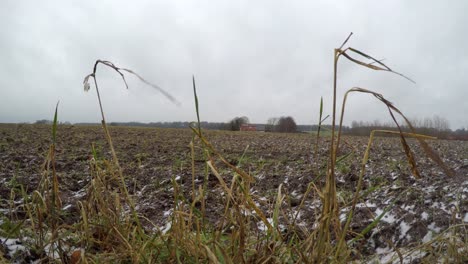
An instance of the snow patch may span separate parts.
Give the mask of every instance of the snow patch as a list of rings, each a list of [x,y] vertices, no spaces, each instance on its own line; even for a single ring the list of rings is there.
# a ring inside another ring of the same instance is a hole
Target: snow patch
[[[172,224],[171,222],[167,222],[165,226],[161,228],[161,232],[164,234],[165,234],[171,229],[172,225]]]
[[[22,245],[20,240],[18,239],[9,239],[0,237],[0,243],[4,244],[6,247],[8,251],[7,255],[11,258],[18,252],[22,252],[26,251],[26,248]]]
[[[435,222],[432,222],[429,226],[428,224],[428,228],[433,231],[437,233],[439,233],[441,230],[441,228],[436,226]]]
[[[344,222],[347,218],[348,214],[344,213],[342,213],[342,215],[341,213],[339,217],[340,221],[340,222]]]
[[[300,196],[300,194],[296,191],[298,190],[295,190],[289,195],[295,198],[299,198]]]
[[[382,221],[386,222],[390,224],[394,223],[397,220],[395,216],[389,212],[388,212],[382,217],[381,221]],[[377,208],[375,212],[376,215],[378,216],[382,214],[383,212],[383,210],[379,208]]]
[[[428,231],[430,232],[426,232],[428,233],[423,237],[422,242],[425,243],[429,242],[432,238],[433,236],[433,231]]]
[[[427,220],[429,215],[427,214],[429,213],[423,212],[421,215],[421,216],[423,220]]]
[[[395,254],[390,248],[386,247],[387,248],[378,248],[377,247],[376,252],[378,256],[378,262],[376,263],[393,263],[390,261],[392,261]]]
[[[164,217],[168,217],[170,215],[172,215],[170,214],[174,211],[173,210],[172,208],[168,210],[163,213]]]
[[[268,228],[263,221],[259,221],[257,224],[257,228],[261,231],[266,231]],[[273,225],[273,220],[272,218],[268,218],[266,219],[270,225]]]
[[[356,204],[356,208],[363,208],[376,207],[376,204],[375,203],[367,202],[366,203],[362,203]]]
[[[426,187],[425,190],[426,193],[431,193],[435,191],[436,189],[436,187],[434,186],[428,186],[430,187]]]
[[[434,202],[432,206],[433,208],[437,208],[442,210],[450,214],[451,212],[447,210],[447,208],[445,204],[441,202]]]
[[[295,217],[296,217],[296,219],[300,220],[302,215],[302,210],[296,210],[298,211],[293,211],[292,216]]]
[[[259,221],[257,224],[257,228],[261,231],[267,231],[268,229],[268,228],[263,221]],[[281,232],[285,230],[286,230],[286,228],[283,224],[279,224],[278,227],[278,228]],[[274,226],[273,219],[274,218],[266,218],[267,222],[272,226]]]
[[[413,208],[414,210],[415,206],[416,205],[405,205],[403,209],[409,212],[414,214]]]
[[[85,196],[86,194],[85,190],[81,189],[82,190],[77,191],[73,197],[79,199]]]
[[[399,238],[401,239],[405,237],[406,235],[406,234],[410,228],[410,224],[409,226],[406,222],[402,221],[400,223],[400,234]]]

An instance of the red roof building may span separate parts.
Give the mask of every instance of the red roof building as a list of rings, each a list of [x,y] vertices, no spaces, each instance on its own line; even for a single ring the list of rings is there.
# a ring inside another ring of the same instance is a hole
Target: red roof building
[[[256,126],[257,125],[249,124],[242,124],[240,128],[240,131],[257,131]]]

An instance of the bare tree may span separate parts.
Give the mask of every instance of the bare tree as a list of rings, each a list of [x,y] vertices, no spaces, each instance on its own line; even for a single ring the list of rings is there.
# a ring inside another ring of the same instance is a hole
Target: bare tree
[[[280,132],[287,132],[289,133],[298,131],[297,130],[297,126],[295,121],[292,117],[288,116],[289,117],[283,117],[279,118],[277,126],[277,131]]]
[[[235,131],[239,131],[241,126],[244,124],[248,124],[249,122],[249,121],[248,117],[244,116],[240,117],[236,117],[231,120],[228,124],[228,130]]]
[[[275,132],[277,127],[276,127],[278,123],[279,119],[280,118],[273,117],[271,118],[269,118],[266,125],[265,126],[265,131],[268,132]]]
[[[266,125],[265,126],[265,131],[268,132],[296,132],[297,130],[297,126],[295,121],[292,117],[288,116],[289,117],[279,117],[281,118],[275,117],[269,118]]]

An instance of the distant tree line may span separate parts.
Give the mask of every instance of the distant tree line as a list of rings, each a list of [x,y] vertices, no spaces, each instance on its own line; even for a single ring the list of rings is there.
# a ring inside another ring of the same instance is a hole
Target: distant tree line
[[[317,131],[318,127],[317,125],[297,125],[292,117],[281,117],[279,118],[270,118],[267,122],[267,124],[254,124],[259,131],[274,132],[304,132]],[[208,122],[204,121],[200,123],[203,129],[214,130],[222,130],[239,131],[242,124],[250,124],[248,117],[243,116],[241,117],[236,117],[227,123],[221,122]],[[111,122],[107,125],[114,126],[141,127],[171,128],[188,128],[192,122],[183,122],[178,121],[174,122],[152,122],[148,123],[138,122]],[[81,126],[100,126],[100,123],[84,122],[74,123],[74,125]],[[35,121],[34,124],[46,124],[51,125],[53,121],[44,119]],[[59,124],[70,125],[73,123],[67,122],[59,122]],[[322,125],[322,128],[329,129],[332,127],[329,125]],[[344,131],[348,131],[349,127],[344,127]]]
[[[152,122],[148,123],[136,122],[112,122],[108,124],[111,126],[126,126],[147,127],[168,128],[189,128],[189,127],[192,122],[182,122],[179,121],[175,122]],[[204,121],[199,123],[203,129],[220,129],[220,127],[224,126],[225,123],[219,122],[208,122]]]
[[[439,116],[434,116],[431,118],[412,118],[410,121],[417,133],[434,136],[443,139],[468,140],[468,128],[463,128],[455,130],[450,130],[450,125],[447,119]],[[290,116],[283,117],[274,117],[267,120],[266,124],[251,124],[256,126],[258,131],[273,132],[306,132],[317,131],[318,125],[297,125],[294,119]],[[342,130],[345,134],[349,135],[368,136],[372,130],[380,129],[385,130],[396,130],[396,125],[392,122],[383,122],[376,120],[371,122],[357,121],[352,121],[351,126],[343,126]],[[244,116],[234,118],[228,122],[201,122],[202,129],[217,130],[224,130],[239,131],[242,124],[249,124],[249,118]],[[115,126],[157,127],[160,128],[189,128],[191,122],[152,122],[148,123],[138,122],[112,122],[108,125]],[[34,121],[34,124],[42,124],[51,125],[53,121],[45,119]],[[100,123],[76,123],[73,125],[100,125]],[[322,125],[322,131],[326,131],[331,129],[331,125]],[[410,131],[406,124],[401,123],[401,128],[406,132]],[[71,125],[71,122],[59,122],[59,124],[66,125]]]
[[[411,124],[414,128],[416,133],[433,136],[438,138],[445,139],[453,139],[468,140],[468,130],[464,129],[458,129],[453,132],[450,128],[449,121],[445,118],[436,115],[431,118],[428,117],[424,118],[413,118],[409,120]],[[351,135],[368,136],[372,130],[395,130],[396,126],[394,122],[382,123],[378,120],[372,122],[352,121],[351,128],[345,131],[347,134]],[[411,131],[406,123],[401,123],[400,126],[403,131],[407,132]]]
[[[36,124],[44,124],[49,125],[53,124],[53,121],[52,120],[42,119],[43,120],[38,120],[33,123]],[[67,121],[63,122],[57,122],[61,125],[71,125],[71,123]]]

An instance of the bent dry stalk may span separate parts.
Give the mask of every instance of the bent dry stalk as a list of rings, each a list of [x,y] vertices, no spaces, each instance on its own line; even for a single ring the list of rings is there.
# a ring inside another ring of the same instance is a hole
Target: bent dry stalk
[[[345,95],[338,130],[338,134],[335,139],[336,127],[336,102],[337,94],[338,64],[339,58],[343,56],[356,64],[373,70],[389,72],[400,76],[414,83],[410,78],[400,73],[393,70],[379,60],[359,50],[349,47],[343,49],[352,35],[352,32],[338,49],[334,49],[333,100],[330,154],[325,187],[323,193],[324,197],[323,202],[322,212],[319,220],[320,224],[314,249],[314,257],[319,261],[325,261],[330,251],[334,251],[335,260],[340,261],[346,261],[349,256],[349,252],[345,246],[344,240],[349,224],[346,225],[344,230],[341,230],[340,220],[338,216],[339,210],[337,199],[335,172],[336,161],[340,143],[346,99],[349,92],[354,92],[369,93],[373,95],[387,106],[390,115],[396,124],[402,145],[408,160],[411,166],[413,175],[418,178],[419,174],[413,154],[395,117],[394,112],[398,114],[403,118],[414,135],[414,130],[408,119],[390,102],[384,98],[381,94],[365,89],[356,87],[349,90]],[[429,146],[424,140],[422,136],[415,136],[430,158],[438,164],[448,175],[452,175],[451,170],[444,164],[440,158]],[[333,227],[334,236],[340,238],[337,246],[333,250],[332,241],[332,229]],[[371,61],[367,63],[361,59],[354,58],[352,54]]]
[[[181,105],[174,97],[164,90],[158,86],[147,81],[139,75],[133,71],[128,69],[115,66],[112,62],[103,60],[97,60],[94,65],[93,72],[85,77],[83,82],[84,88],[86,92],[90,90],[89,78],[93,78],[97,94],[100,109],[102,118],[102,124],[106,138],[110,147],[113,159],[118,171],[120,178],[121,185],[120,187],[130,205],[130,209],[134,219],[138,226],[140,231],[142,231],[142,227],[135,209],[135,205],[133,200],[130,196],[127,188],[120,164],[115,151],[111,136],[107,127],[103,108],[100,94],[96,76],[97,68],[98,65],[101,64],[110,68],[117,72],[121,77],[127,89],[128,89],[128,85],[123,72],[129,73],[137,77],[141,81],[146,84],[154,88],[163,94],[167,98],[172,102],[178,105]]]

